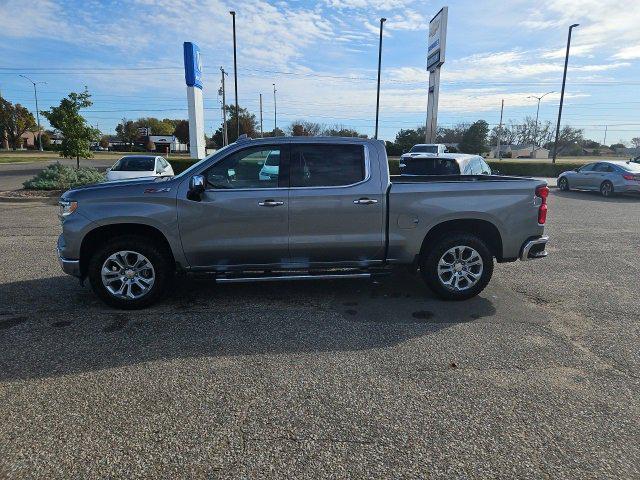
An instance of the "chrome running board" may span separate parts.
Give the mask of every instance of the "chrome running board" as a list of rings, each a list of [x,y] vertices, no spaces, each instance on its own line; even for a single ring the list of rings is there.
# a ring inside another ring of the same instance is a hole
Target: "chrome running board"
[[[310,274],[272,275],[245,277],[217,277],[215,282],[222,283],[233,283],[256,282],[289,281],[308,280],[320,280],[343,279],[364,279],[372,277],[372,273],[347,273],[337,274]]]

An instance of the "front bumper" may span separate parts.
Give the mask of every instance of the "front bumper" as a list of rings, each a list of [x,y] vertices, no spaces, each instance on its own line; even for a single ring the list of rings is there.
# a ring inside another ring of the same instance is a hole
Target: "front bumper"
[[[525,261],[529,260],[542,258],[546,257],[548,253],[545,248],[549,238],[548,236],[542,236],[534,239],[530,239],[524,243],[522,247],[520,256],[520,260]]]
[[[80,278],[81,276],[80,269],[79,260],[67,259],[61,256],[60,249],[58,249],[58,257],[59,263],[62,269],[66,274],[74,276]]]

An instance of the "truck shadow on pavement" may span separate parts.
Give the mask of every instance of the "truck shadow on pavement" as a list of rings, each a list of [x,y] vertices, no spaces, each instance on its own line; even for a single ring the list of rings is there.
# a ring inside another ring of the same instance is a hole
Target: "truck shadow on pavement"
[[[493,303],[488,298],[479,297],[463,302],[445,302],[435,299],[419,278],[403,272],[395,274],[378,282],[347,280],[323,282],[216,285],[213,281],[186,277],[177,279],[167,300],[151,308],[137,311],[118,311],[105,306],[93,294],[88,286],[81,288],[72,278],[64,276],[3,284],[0,289],[0,381],[48,377],[94,371],[152,361],[188,357],[226,357],[242,355],[354,351],[389,347],[464,322],[478,321],[495,313]]]

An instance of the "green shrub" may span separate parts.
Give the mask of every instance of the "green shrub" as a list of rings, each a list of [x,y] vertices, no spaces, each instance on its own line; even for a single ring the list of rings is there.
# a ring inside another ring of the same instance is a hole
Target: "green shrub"
[[[548,160],[536,162],[535,161],[501,160],[492,160],[488,162],[493,170],[497,170],[504,175],[524,176],[545,177],[556,177],[561,173],[568,170],[572,170],[579,166],[574,163],[560,161],[553,164]]]
[[[66,190],[74,187],[101,182],[105,180],[104,174],[91,167],[82,167],[78,169],[57,163],[48,166],[40,172],[33,178],[23,183],[24,189],[35,190]]]

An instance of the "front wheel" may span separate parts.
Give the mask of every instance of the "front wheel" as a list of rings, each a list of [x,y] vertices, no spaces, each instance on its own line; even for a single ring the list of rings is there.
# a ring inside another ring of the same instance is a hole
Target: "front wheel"
[[[173,271],[167,253],[157,245],[141,237],[133,236],[121,236],[108,241],[93,254],[89,262],[88,275],[93,291],[106,303],[114,307],[124,309],[136,309],[148,306],[157,301],[162,295]]]
[[[558,186],[561,191],[568,191],[569,189],[569,185],[568,181],[565,177],[561,177],[558,181]]]
[[[614,189],[613,184],[609,181],[605,181],[601,184],[600,188],[600,192],[603,197],[609,197],[614,193]]]
[[[471,234],[458,233],[448,235],[437,241],[431,249],[423,255],[420,268],[423,279],[435,294],[446,300],[464,300],[477,295],[483,290],[490,281],[493,271],[493,256],[483,240]]]

